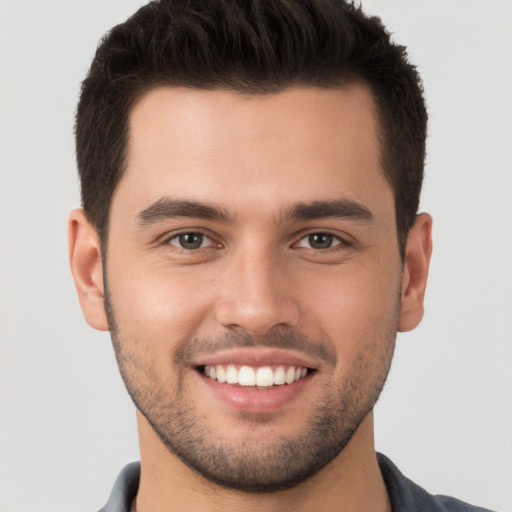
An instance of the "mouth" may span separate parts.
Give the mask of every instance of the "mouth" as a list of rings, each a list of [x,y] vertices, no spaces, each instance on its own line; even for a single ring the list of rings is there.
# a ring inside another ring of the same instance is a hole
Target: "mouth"
[[[270,389],[276,387],[290,385],[302,380],[316,370],[304,366],[284,365],[276,365],[254,366],[230,364],[217,364],[215,365],[201,365],[195,368],[206,377],[222,384],[226,383],[230,385],[258,389]]]
[[[311,386],[318,369],[314,361],[310,361],[299,355],[288,352],[268,350],[260,351],[239,350],[226,352],[207,357],[193,365],[196,375],[198,376],[208,400],[219,400],[231,409],[252,413],[266,413],[279,410],[297,400],[305,390]]]

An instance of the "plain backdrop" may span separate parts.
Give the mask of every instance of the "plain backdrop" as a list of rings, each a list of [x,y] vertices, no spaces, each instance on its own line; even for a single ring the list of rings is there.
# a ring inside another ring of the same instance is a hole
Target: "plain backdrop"
[[[512,2],[508,0],[365,0],[363,6],[382,17],[398,42],[405,44],[423,76],[430,115],[430,135],[422,209],[433,214],[435,246],[424,321],[416,331],[400,336],[389,381],[376,411],[377,449],[389,455],[404,473],[431,492],[447,494],[503,512],[512,511]],[[93,512],[104,504],[116,475],[124,464],[138,458],[134,411],[118,374],[107,333],[94,332],[82,318],[67,263],[66,223],[68,212],[80,203],[74,156],[73,119],[79,88],[101,35],[145,2],[133,0],[0,0],[0,512]]]

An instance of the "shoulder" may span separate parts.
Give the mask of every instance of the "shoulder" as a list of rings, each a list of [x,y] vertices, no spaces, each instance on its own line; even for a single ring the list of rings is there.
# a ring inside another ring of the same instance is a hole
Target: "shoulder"
[[[377,454],[380,469],[388,491],[391,501],[393,512],[492,512],[487,509],[474,506],[448,496],[432,495],[404,476],[392,462],[388,458],[381,454]]]
[[[454,498],[440,495],[441,496],[434,496],[434,498],[441,508],[440,510],[451,512],[493,512],[488,509],[483,508],[476,506],[471,505]]]
[[[131,504],[137,493],[140,479],[140,462],[134,462],[125,466],[117,478],[106,505],[98,512],[130,512]]]

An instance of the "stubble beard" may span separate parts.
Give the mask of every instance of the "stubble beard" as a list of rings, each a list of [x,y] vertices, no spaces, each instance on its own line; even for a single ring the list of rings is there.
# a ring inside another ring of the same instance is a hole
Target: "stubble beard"
[[[323,390],[323,399],[314,406],[303,428],[295,437],[280,436],[271,440],[258,439],[258,425],[272,420],[271,416],[247,417],[249,434],[244,442],[230,440],[229,432],[214,432],[203,418],[183,383],[183,374],[186,366],[184,354],[194,353],[194,347],[208,345],[226,346],[237,342],[239,346],[263,345],[268,346],[305,347],[310,341],[294,331],[277,331],[257,340],[250,336],[237,334],[214,340],[187,340],[180,351],[181,357],[174,358],[178,379],[174,390],[162,380],[149,360],[138,356],[131,348],[144,346],[143,341],[127,333],[120,334],[106,287],[105,307],[109,321],[111,336],[120,372],[130,397],[169,451],[207,480],[224,487],[247,492],[272,492],[291,488],[308,479],[338,456],[347,445],[363,420],[373,408],[383,388],[390,368],[396,337],[396,323],[391,322],[387,333],[381,334],[381,339],[367,343],[340,382],[327,379]],[[326,342],[315,342],[316,347],[326,347]],[[333,373],[336,360],[331,362]]]

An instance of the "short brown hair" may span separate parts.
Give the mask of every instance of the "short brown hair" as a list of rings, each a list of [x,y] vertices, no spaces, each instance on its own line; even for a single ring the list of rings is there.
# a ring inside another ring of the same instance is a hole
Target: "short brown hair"
[[[110,204],[113,193],[126,167],[128,123],[131,108],[142,94],[157,86],[182,86],[201,89],[226,89],[251,94],[275,93],[292,86],[333,87],[356,81],[370,85],[376,101],[380,128],[382,166],[394,192],[397,228],[400,250],[403,257],[408,233],[416,217],[423,177],[427,120],[421,80],[415,68],[409,61],[404,47],[393,43],[379,18],[366,15],[361,8],[343,0],[156,0],[141,8],[125,22],[113,28],[101,41],[88,74],[83,82],[76,117],[76,149],[83,209],[102,239],[106,240]]]

